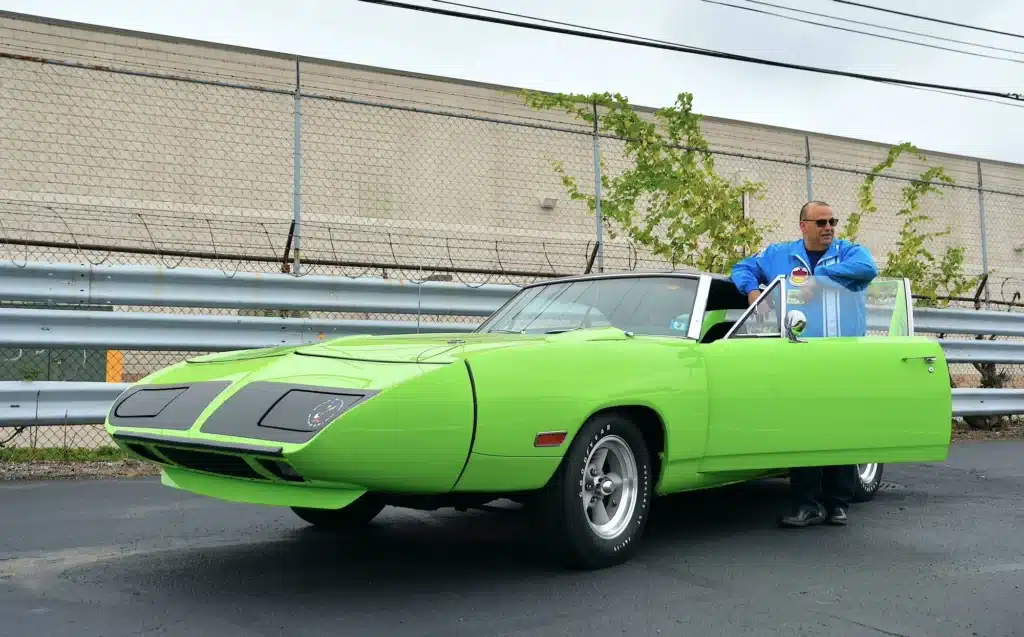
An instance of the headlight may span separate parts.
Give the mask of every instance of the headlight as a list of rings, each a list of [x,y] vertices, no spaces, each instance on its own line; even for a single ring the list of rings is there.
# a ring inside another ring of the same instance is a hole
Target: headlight
[[[150,389],[145,388],[131,394],[114,408],[114,415],[121,418],[154,418],[176,398],[188,390],[187,386],[170,388]]]
[[[340,393],[292,389],[279,399],[260,421],[258,426],[296,431],[315,432],[339,417],[342,413],[357,402],[363,396]]]
[[[175,430],[188,430],[206,407],[223,391],[231,384],[227,381],[209,381],[183,385],[171,384],[134,386],[122,394],[113,404],[109,412],[109,421],[112,426],[123,427],[145,427]]]
[[[202,433],[294,443],[305,443],[339,416],[377,394],[377,390],[344,389],[327,386],[284,383],[273,381],[256,381],[246,385],[227,399],[199,428]]]

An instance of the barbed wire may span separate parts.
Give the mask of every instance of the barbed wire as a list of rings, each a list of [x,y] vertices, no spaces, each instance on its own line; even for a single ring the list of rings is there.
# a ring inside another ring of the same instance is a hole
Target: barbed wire
[[[158,211],[112,210],[69,208],[62,211],[53,206],[0,201],[0,254],[17,266],[36,260],[84,261],[95,266],[118,264],[158,264],[168,269],[186,266],[219,269],[229,278],[239,271],[278,272],[291,273],[292,256],[288,244],[293,223],[220,219],[199,214],[179,215]],[[595,241],[536,241],[512,238],[493,239],[460,237],[411,231],[400,233],[351,225],[314,222],[304,226],[305,240],[302,275],[319,274],[349,278],[398,276],[410,281],[445,280],[476,286],[491,283],[523,284],[540,279],[562,277],[594,271]],[[605,247],[607,255],[624,262],[623,270],[670,268],[663,259],[652,258],[630,240]],[[989,275],[987,285],[993,296],[985,303],[995,306],[1017,306],[1024,291],[1024,277]],[[975,298],[939,296],[941,301],[974,302]],[[413,258],[401,259],[402,251],[415,251]],[[402,275],[411,271],[419,274],[410,278]]]
[[[237,270],[290,272],[292,255],[288,246],[293,222],[217,218],[196,213],[191,214],[46,205],[0,200],[0,244],[7,259],[21,265],[35,259],[84,260],[93,265],[158,263],[171,270],[189,262],[228,271],[222,264],[231,261]],[[318,273],[353,278],[411,272],[492,277],[508,284],[586,272],[595,240],[534,240],[512,237],[492,238],[448,235],[413,229],[400,231],[355,224],[308,222],[303,225],[304,245],[302,259],[303,275]],[[640,264],[639,251],[631,241],[605,248],[635,269]],[[468,285],[479,285],[482,281],[457,279]]]

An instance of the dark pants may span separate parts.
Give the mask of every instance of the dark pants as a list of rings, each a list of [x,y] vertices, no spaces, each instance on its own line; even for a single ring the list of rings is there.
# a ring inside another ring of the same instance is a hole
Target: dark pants
[[[790,478],[791,501],[795,512],[804,507],[814,509],[823,505],[828,512],[838,507],[849,508],[854,495],[858,476],[856,464],[842,466],[816,467],[803,467],[791,469]]]

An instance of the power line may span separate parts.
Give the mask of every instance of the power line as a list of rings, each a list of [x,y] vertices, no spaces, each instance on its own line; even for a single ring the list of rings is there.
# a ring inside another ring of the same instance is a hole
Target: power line
[[[896,37],[873,33],[869,32],[786,15],[752,7],[736,5],[716,0],[702,0],[703,2],[776,17],[783,19],[862,35],[945,51],[1010,62],[1024,64],[1024,60],[1019,60],[1003,56],[996,56],[954,48],[914,41]],[[758,2],[754,4],[768,4]]]
[[[932,92],[940,94],[953,96],[964,99],[969,99],[993,103],[1011,107],[1024,108],[1024,103],[1005,102],[990,98],[973,95],[967,95],[950,91],[938,89],[918,87],[907,87],[916,90]]]
[[[940,94],[1009,106],[1020,108],[1024,108],[1024,103],[1017,103],[1005,102],[987,97],[981,97],[974,95],[966,95],[947,90],[919,87],[904,87],[914,90],[928,91]],[[489,9],[450,0],[430,0],[436,3],[472,9],[478,9],[487,12],[515,17],[531,18],[523,14],[495,9]],[[639,36],[631,36],[625,33],[590,27],[577,27],[591,31],[632,38],[675,46],[672,42]],[[571,23],[544,18],[532,18],[537,21],[566,26],[578,26]],[[755,0],[744,0],[748,2],[786,9],[785,7]],[[976,44],[978,46],[1024,54],[1024,51],[1015,51],[1011,49],[1001,49],[984,45]],[[930,36],[913,32],[908,33],[949,40],[940,36]],[[828,17],[824,15],[795,9],[790,10]],[[903,30],[887,27],[879,26],[883,29],[887,28],[897,31]],[[712,50],[699,48],[696,50],[707,51]],[[878,26],[867,23],[863,23],[869,26]],[[961,42],[967,44],[973,44],[969,42]]]
[[[447,0],[430,0],[436,3],[483,11],[496,14],[528,19],[536,21],[582,29],[589,31],[640,40],[672,46],[682,46],[668,41],[639,36],[635,36],[630,34],[591,27],[582,26],[567,22],[543,18],[534,17],[523,14],[495,9],[485,8]],[[715,53],[714,50],[695,47],[685,47],[694,50]]]
[[[949,21],[936,18],[898,11],[891,9],[853,2],[848,0],[833,0],[836,2],[877,11],[885,12],[897,15],[954,26],[1018,38],[1024,39],[1024,35],[1020,34],[1000,31],[987,28]]]
[[[799,9],[784,6],[756,0],[743,0],[751,4],[762,5],[794,12],[837,20],[896,32],[982,48],[1016,54],[1024,55],[1024,50],[1011,49],[973,42],[902,29]],[[585,29],[589,31],[639,39],[673,45],[675,43],[608,30],[582,26],[567,22],[543,18],[537,18],[513,12],[479,7],[449,0],[430,0],[435,3],[485,11],[491,13],[530,19],[540,22]],[[906,41],[912,44],[921,44],[913,41]],[[707,48],[698,50],[710,51]]]
[[[484,22],[619,43],[628,44],[718,58],[752,63],[774,67],[813,72],[822,74],[847,77],[888,84],[937,89],[1024,101],[1024,94],[1008,93],[884,77],[783,62],[670,43],[648,39],[640,39],[632,36],[620,37],[517,21],[387,0],[357,0],[362,2]],[[515,14],[519,17],[536,20],[530,16]],[[587,28],[573,25],[576,29]],[[484,10],[478,7],[473,9]]]
[[[1010,53],[1024,55],[1024,50],[1011,49],[970,41],[960,40],[953,38],[899,28],[832,15],[814,12],[803,9],[799,9],[757,0],[744,0],[748,3],[772,7],[803,14],[826,18],[848,23],[857,24],[874,28],[943,41]]]

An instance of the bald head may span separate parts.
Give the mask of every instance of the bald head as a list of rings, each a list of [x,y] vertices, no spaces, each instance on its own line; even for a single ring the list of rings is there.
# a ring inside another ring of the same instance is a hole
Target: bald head
[[[830,205],[824,201],[814,200],[808,202],[801,207],[799,224],[805,245],[808,250],[819,251],[827,250],[834,238],[835,227],[838,222]]]

